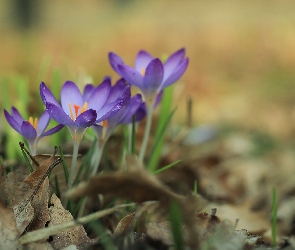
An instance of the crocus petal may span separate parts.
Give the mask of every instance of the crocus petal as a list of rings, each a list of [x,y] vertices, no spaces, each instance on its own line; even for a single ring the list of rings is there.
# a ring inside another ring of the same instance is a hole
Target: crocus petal
[[[161,101],[163,96],[163,90],[162,90],[157,94],[156,99],[154,104],[154,108],[156,108]]]
[[[131,94],[130,88],[129,84],[127,87],[126,85],[124,89],[122,92],[121,96],[122,96],[121,100],[123,101],[120,110],[115,114],[109,117],[109,124],[112,124],[114,127],[118,125],[120,122],[122,118],[125,114],[129,106]]]
[[[96,88],[91,84],[87,84],[84,89],[83,94],[83,102],[88,102],[89,98],[94,90]]]
[[[189,61],[188,58],[184,59],[178,67],[165,81],[161,87],[162,89],[176,82],[184,73],[187,68]]]
[[[137,71],[133,68],[129,66],[125,65],[118,65],[118,68],[120,72],[119,74],[129,83],[141,89],[144,87],[143,82],[143,76]]]
[[[164,71],[162,62],[157,58],[155,59],[153,59],[147,67],[146,70],[144,78],[144,85],[145,89],[149,92],[153,92],[157,90],[161,84],[163,79]]]
[[[123,117],[121,119],[120,123],[130,123],[132,122],[132,118],[134,114],[135,114],[142,103],[142,98],[140,94],[137,94],[131,98],[128,106]]]
[[[111,89],[111,91],[107,101],[107,103],[109,103],[113,102],[119,98],[122,98],[122,94],[124,90],[124,89],[127,85],[126,81],[124,80],[126,79],[121,78],[121,79],[117,81],[117,82]]]
[[[112,67],[116,72],[120,74],[120,72],[118,68],[118,65],[123,65],[124,63],[121,57],[120,57],[114,53],[112,52],[110,52],[109,55],[109,60]]]
[[[37,131],[37,135],[40,136],[44,131],[48,125],[50,120],[50,117],[47,111],[44,111],[40,117],[38,123],[37,129],[36,129]]]
[[[61,130],[61,129],[66,125],[60,124],[56,126],[42,134],[41,134],[39,138],[46,136],[51,135]]]
[[[97,118],[96,123],[98,123],[107,119],[111,116],[116,114],[121,108],[123,104],[123,100],[121,99],[119,99],[112,103],[105,105],[102,109],[97,112]]]
[[[75,83],[70,81],[66,81],[63,86],[61,92],[61,104],[63,109],[66,113],[66,114],[70,115],[70,113],[69,104],[73,105],[75,104],[81,107],[83,106],[83,98],[79,89]]]
[[[31,140],[36,138],[37,137],[37,133],[35,129],[28,121],[24,121],[21,126],[21,133],[27,140]]]
[[[4,114],[6,119],[10,126],[14,129],[19,133],[21,134],[21,124],[16,121],[8,112],[8,111],[4,109]]]
[[[46,106],[47,111],[51,118],[61,124],[68,126],[72,126],[74,125],[74,121],[66,114],[62,108],[51,103],[47,103]]]
[[[185,55],[185,50],[184,48],[179,50],[170,56],[164,64],[164,81],[168,78],[179,65],[183,59]]]
[[[135,68],[138,72],[142,73],[143,69],[145,72],[145,70],[148,65],[153,59],[153,57],[147,52],[143,50],[141,50],[137,55],[136,59],[135,60]]]
[[[106,79],[97,87],[94,90],[91,95],[89,99],[88,106],[89,109],[93,109],[97,111],[98,110],[102,108],[105,104],[107,100],[111,90],[111,83],[110,79]]]
[[[95,123],[97,115],[95,110],[91,109],[89,109],[79,115],[75,121],[75,126],[80,127],[88,127],[92,126]]]
[[[46,102],[49,102],[57,106],[60,106],[58,102],[52,93],[47,87],[44,82],[41,82],[40,87],[40,95],[42,100],[45,105],[46,105]]]
[[[19,124],[23,124],[21,123],[25,120],[24,119],[17,109],[14,107],[12,107],[11,110],[11,115]]]

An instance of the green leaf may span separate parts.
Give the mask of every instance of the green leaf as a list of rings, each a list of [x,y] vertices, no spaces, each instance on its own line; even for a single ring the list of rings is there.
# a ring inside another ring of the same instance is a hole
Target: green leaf
[[[176,165],[182,161],[183,160],[178,160],[174,162],[159,169],[152,173],[155,175],[168,169]]]
[[[171,225],[171,229],[174,242],[174,249],[181,250],[185,249],[184,248],[183,238],[182,231],[182,216],[180,208],[178,204],[174,202],[172,202],[170,206],[169,215],[169,217]]]
[[[172,117],[171,114],[171,109],[173,97],[173,85],[164,90],[164,91],[161,103],[161,109],[158,123],[157,128],[155,135],[155,140],[152,151],[148,160],[147,167],[151,172],[157,168],[162,154],[163,149],[164,137],[168,124]]]

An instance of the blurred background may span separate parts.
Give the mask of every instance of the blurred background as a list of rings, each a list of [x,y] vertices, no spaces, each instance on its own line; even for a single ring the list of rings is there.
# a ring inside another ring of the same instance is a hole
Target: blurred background
[[[29,106],[34,108],[38,95],[39,81],[45,81],[50,87],[54,74],[62,86],[65,80],[73,80],[77,81],[91,75],[95,84],[99,83],[106,74],[119,79],[108,63],[108,52],[113,51],[123,57],[126,63],[133,65],[135,56],[140,49],[145,49],[156,57],[166,56],[183,47],[186,48],[190,62],[187,72],[175,86],[175,103],[179,106],[173,121],[183,124],[185,119],[186,98],[192,98],[193,102],[194,123],[229,124],[266,131],[286,140],[294,134],[295,114],[295,17],[294,12],[295,2],[290,0],[248,1],[213,0],[208,1],[200,0],[183,1],[169,0],[156,1],[114,0],[63,1],[4,0],[0,1],[0,28],[1,34],[0,57],[0,92],[9,94],[11,105],[21,106],[16,89],[12,86],[15,78],[25,79],[30,93]],[[0,107],[11,108],[0,100]]]

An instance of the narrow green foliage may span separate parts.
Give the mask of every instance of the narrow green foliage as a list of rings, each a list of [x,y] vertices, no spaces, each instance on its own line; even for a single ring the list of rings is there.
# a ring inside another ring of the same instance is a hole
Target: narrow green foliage
[[[166,124],[167,120],[169,123],[170,119],[171,119],[170,116],[173,97],[173,86],[167,87],[164,91],[161,103],[161,110],[155,136],[154,149],[150,155],[147,166],[149,170],[155,170],[157,167],[159,163],[163,149],[164,138],[164,134],[168,124]],[[156,139],[159,138],[161,139]],[[157,140],[157,145],[156,143]],[[169,121],[168,120],[169,117]]]
[[[168,169],[176,165],[182,161],[183,160],[178,160],[161,168],[153,172],[154,176],[155,175]]]
[[[80,199],[79,200],[75,207],[74,208],[73,213],[72,214],[74,218],[76,218],[80,208],[82,205],[86,197],[84,197]]]
[[[60,197],[61,197],[61,193],[59,185],[59,183],[57,175],[54,176],[55,184],[55,191],[57,196]]]
[[[174,109],[166,118],[163,124],[163,126],[161,126],[161,130],[157,133],[150,155],[147,165],[147,169],[151,172],[154,172],[157,167],[158,162],[160,158],[160,156],[162,152],[162,147],[164,139],[164,136],[169,123],[176,109]]]
[[[22,147],[21,149],[22,153],[25,160],[28,166],[29,171],[31,174],[34,170],[32,166],[31,162],[28,157],[26,153]]]
[[[60,146],[58,146],[58,150],[61,158],[62,160],[62,164],[64,172],[65,179],[66,183],[66,185],[68,185],[68,181],[69,177],[68,169],[64,159],[64,155],[62,150]]]
[[[135,150],[136,146],[136,119],[135,115],[133,115],[132,124],[131,142],[131,152],[134,156],[136,153],[136,148]]]
[[[2,167],[3,171],[3,174],[6,175],[7,175],[7,173],[4,163],[2,155],[0,155],[0,163]],[[1,172],[0,175],[1,177]]]
[[[182,231],[182,217],[181,210],[178,204],[174,202],[172,202],[170,206],[169,214],[169,218],[171,225],[171,230],[174,242],[174,249],[181,250],[185,249],[184,248],[184,245]]]
[[[103,249],[114,249],[114,250],[118,249],[115,245],[111,237],[106,233],[106,229],[101,225],[101,223],[97,220],[89,222],[89,225],[91,228],[95,233],[99,239],[101,244],[103,245]]]
[[[92,158],[97,146],[97,139],[98,138],[94,137],[96,139],[94,139],[90,148],[84,157],[84,158],[81,165],[80,170],[81,168],[84,170],[85,170],[83,176],[83,180],[88,180],[91,174],[92,170]],[[78,173],[77,177],[78,176],[79,176],[80,169]],[[82,175],[82,172],[81,173]]]
[[[195,179],[194,184],[194,195],[197,196],[198,194],[197,186],[197,182]]]
[[[276,243],[277,227],[277,191],[276,187],[273,188],[272,197],[272,246],[275,247],[276,247]]]

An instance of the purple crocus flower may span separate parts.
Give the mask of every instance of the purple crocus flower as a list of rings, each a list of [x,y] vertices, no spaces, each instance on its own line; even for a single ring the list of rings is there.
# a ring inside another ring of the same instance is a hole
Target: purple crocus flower
[[[25,120],[19,112],[15,107],[11,107],[11,114],[6,110],[4,108],[4,114],[6,119],[10,126],[14,129],[26,139],[30,148],[32,154],[35,155],[36,153],[36,147],[38,142],[42,137],[54,134],[60,130],[65,126],[61,124],[60,124],[49,130],[45,132],[50,120],[50,117],[47,111],[43,112],[39,119],[38,118],[32,119],[34,118],[30,117],[29,120]]]
[[[40,86],[40,91],[41,97],[51,118],[62,124],[66,125],[71,132],[74,140],[82,138],[75,138],[75,136],[82,136],[87,127],[91,126],[95,123],[101,122],[116,113],[120,108],[122,104],[122,100],[117,100],[111,103],[106,103],[111,88],[110,84],[104,82],[96,88],[87,84],[82,95],[76,84],[68,80],[63,86],[61,92],[61,106],[43,81]]]
[[[136,122],[142,120],[146,114],[146,110],[140,94],[135,95],[131,98],[130,84],[129,86],[124,79],[119,79],[116,83],[111,89],[110,93],[106,102],[107,106],[119,99],[123,101],[119,111],[115,114],[111,116],[106,120],[102,121],[104,122],[94,124],[93,127],[99,139],[103,141],[107,141],[109,137],[117,126],[120,124],[127,124],[132,122],[133,115],[135,115]],[[103,83],[111,84],[111,78],[106,78]]]
[[[107,100],[105,105],[110,105],[118,100],[122,100],[122,104],[119,111],[100,123],[97,123],[92,126],[95,132],[98,139],[98,142],[96,146],[94,156],[92,160],[92,175],[96,174],[99,164],[101,155],[103,151],[105,144],[117,126],[122,123],[126,124],[131,122],[134,114],[136,121],[140,121],[145,116],[146,112],[145,106],[139,93],[131,98],[130,84],[129,86],[124,79],[120,79],[114,86],[112,86]],[[111,79],[108,77],[106,77],[102,84],[108,84],[108,86],[111,86]],[[91,89],[89,86],[89,90]]]
[[[133,68],[125,64],[121,57],[112,52],[109,53],[109,60],[111,65],[116,72],[121,76],[127,80],[130,84],[135,86],[139,88],[143,94],[147,102],[154,104],[156,96],[165,88],[176,82],[184,73],[188,65],[188,58],[184,58],[185,54],[185,48],[179,50],[170,56],[164,64],[159,58],[154,58],[147,52],[143,50],[139,51],[136,57],[135,62],[135,67]]]
[[[74,178],[79,145],[86,129],[96,123],[102,122],[118,112],[120,109],[123,101],[119,99],[107,104],[107,101],[111,90],[111,86],[109,83],[105,82],[94,88],[90,85],[86,85],[82,95],[80,91],[74,82],[68,81],[64,83],[61,92],[61,106],[51,92],[43,82],[40,85],[40,94],[42,99],[51,118],[62,124],[67,126],[71,133],[74,145],[72,163],[68,181],[68,189],[72,186]]]

